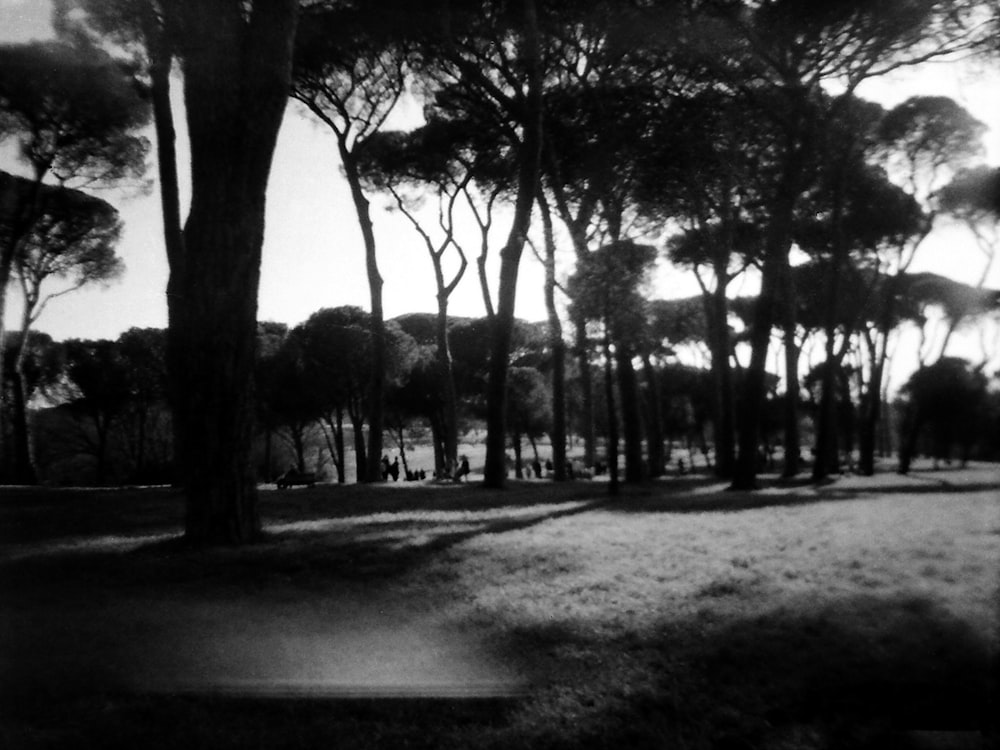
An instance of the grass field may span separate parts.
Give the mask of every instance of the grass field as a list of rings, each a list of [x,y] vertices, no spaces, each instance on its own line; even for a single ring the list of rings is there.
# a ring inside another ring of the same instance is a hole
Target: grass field
[[[962,470],[841,479],[822,487],[774,485],[757,493],[731,493],[709,478],[684,477],[636,488],[611,502],[602,483],[514,482],[500,493],[471,485],[323,486],[260,494],[268,539],[250,548],[191,552],[175,543],[184,510],[181,496],[167,489],[61,490],[3,488],[0,503],[0,748],[484,747],[573,748],[977,748],[994,746],[999,625],[1000,471],[982,465]]]

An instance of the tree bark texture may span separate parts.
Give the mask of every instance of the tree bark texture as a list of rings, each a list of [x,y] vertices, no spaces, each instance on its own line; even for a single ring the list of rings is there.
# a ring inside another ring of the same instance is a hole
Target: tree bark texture
[[[632,357],[627,347],[619,345],[616,350],[617,374],[621,406],[625,456],[625,482],[630,483],[637,483],[643,480],[642,420],[640,414],[637,379],[635,369],[632,363]]]
[[[659,377],[648,354],[643,356],[643,370],[649,395],[648,400],[647,417],[645,421],[649,467],[649,476],[653,478],[664,476],[666,459],[663,445],[664,441],[662,419],[662,404]]]
[[[484,482],[487,487],[503,488],[506,475],[505,430],[508,363],[513,326],[519,263],[530,225],[532,208],[538,183],[541,155],[542,107],[542,82],[541,48],[535,0],[522,0],[524,22],[521,57],[528,71],[528,83],[524,111],[522,142],[519,151],[518,187],[513,221],[501,258],[497,311],[493,322],[487,393],[487,432]]]
[[[185,536],[193,544],[238,544],[253,541],[261,532],[252,455],[254,431],[254,371],[258,285],[264,229],[265,194],[277,135],[288,97],[297,6],[295,0],[254,3],[252,10],[233,0],[189,0],[170,7],[179,22],[178,51],[184,67],[184,88],[191,152],[192,197],[179,257],[170,258],[168,366],[180,478],[187,500]]]
[[[562,325],[555,302],[556,279],[555,258],[556,248],[551,213],[542,193],[539,191],[539,205],[543,221],[545,244],[545,278],[544,293],[548,324],[549,345],[552,358],[552,411],[553,419],[551,436],[553,475],[555,481],[563,481],[567,479],[566,464],[567,453],[566,448],[567,437],[565,389],[565,370],[566,346],[563,337]]]
[[[363,238],[371,308],[370,331],[372,338],[372,365],[368,396],[368,419],[369,429],[366,467],[363,473],[359,470],[358,481],[374,482],[381,480],[381,458],[383,451],[384,402],[386,358],[386,340],[382,294],[383,282],[377,260],[376,244],[370,212],[370,204],[363,191],[356,154],[352,154],[347,145],[346,135],[338,135],[339,152],[351,193]]]

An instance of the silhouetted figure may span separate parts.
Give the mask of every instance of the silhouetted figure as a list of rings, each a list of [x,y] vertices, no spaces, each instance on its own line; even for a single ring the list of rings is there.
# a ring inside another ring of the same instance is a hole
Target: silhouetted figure
[[[677,472],[678,476],[684,476],[687,472],[684,460],[682,458],[678,458],[677,463]]]
[[[389,474],[391,475],[393,482],[398,481],[400,471],[399,460],[397,456],[389,468]]]
[[[418,473],[418,476],[419,480],[425,480],[426,478],[426,474],[425,470],[421,469],[420,469]]]
[[[551,459],[547,459],[545,463],[545,467],[546,471],[550,472],[554,470],[554,467],[553,463]]]
[[[455,474],[454,481],[458,482],[462,480],[462,478],[469,475],[470,471],[469,463],[467,457],[463,456],[458,469]]]
[[[387,456],[383,455],[381,462],[381,472],[382,480],[385,481],[388,479],[390,467],[389,461]]]
[[[542,476],[542,466],[539,460],[535,459],[532,464],[532,468],[536,478],[541,480]]]

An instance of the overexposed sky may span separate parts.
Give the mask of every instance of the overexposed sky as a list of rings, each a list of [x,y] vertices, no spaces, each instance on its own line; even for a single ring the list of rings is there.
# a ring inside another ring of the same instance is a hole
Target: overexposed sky
[[[333,135],[311,119],[296,103],[290,103],[276,149],[269,191],[267,221],[259,301],[259,319],[297,324],[322,307],[352,304],[368,308],[369,299],[362,241],[349,191],[341,175]],[[167,273],[158,196],[155,191],[148,195],[101,195],[120,209],[126,229],[118,251],[126,263],[125,277],[106,288],[79,291],[54,301],[36,326],[57,338],[113,338],[128,327],[166,326],[165,288]],[[992,128],[985,141],[989,163],[1000,164],[1000,70],[976,72],[957,64],[934,64],[887,80],[867,83],[858,94],[891,106],[917,93],[950,95]],[[387,318],[408,312],[436,310],[432,268],[422,242],[402,216],[383,210],[388,199],[373,195],[372,206]],[[967,282],[976,282],[982,269],[982,257],[963,230],[943,228],[927,242],[913,270],[934,270]],[[46,0],[0,0],[0,42],[22,41],[51,35]],[[545,318],[541,267],[526,247],[521,267],[517,315],[534,320]],[[474,267],[479,235],[471,226],[464,235],[471,264],[452,299],[451,312],[456,315],[483,316],[484,308]],[[685,296],[698,292],[690,275],[668,270],[660,275],[659,297]],[[495,224],[490,248],[495,262],[506,236],[510,219],[502,216]],[[10,144],[0,150],[0,168],[23,173]],[[186,183],[184,127],[178,127],[182,185]],[[1000,286],[1000,268],[994,268],[989,285]],[[7,314],[17,313],[16,292]],[[178,120],[182,115],[180,96],[176,96]]]

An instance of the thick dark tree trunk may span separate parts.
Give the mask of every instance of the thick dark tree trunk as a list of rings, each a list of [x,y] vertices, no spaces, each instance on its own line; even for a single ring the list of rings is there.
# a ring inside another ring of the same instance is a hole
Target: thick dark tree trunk
[[[756,490],[762,411],[766,393],[766,363],[773,320],[772,310],[777,286],[773,264],[781,262],[779,258],[772,261],[772,265],[765,264],[762,275],[762,286],[755,309],[750,333],[751,353],[750,366],[744,371],[741,395],[737,409],[738,445],[739,449],[731,488],[737,490]]]
[[[487,391],[487,432],[484,483],[490,487],[503,487],[506,474],[505,427],[508,363],[513,326],[519,263],[530,224],[532,207],[537,189],[541,154],[542,82],[541,46],[535,0],[522,0],[524,24],[520,58],[528,70],[528,83],[523,115],[523,138],[519,151],[518,187],[512,226],[502,253],[497,310],[493,325]]]
[[[364,424],[362,416],[351,413],[350,417],[351,421],[356,463],[356,482],[361,483],[367,481],[365,477],[370,463],[368,459],[364,434]],[[381,480],[381,456],[380,459],[379,479]]]
[[[785,393],[783,403],[784,441],[783,445],[784,461],[782,476],[786,478],[796,477],[800,470],[799,404],[799,379],[798,375],[799,349],[796,340],[796,294],[789,265],[785,263],[782,287],[782,321],[785,368]]]
[[[191,152],[192,193],[190,211],[184,228],[182,256],[170,258],[168,357],[170,388],[175,421],[180,480],[187,496],[186,537],[192,544],[247,543],[261,532],[252,457],[254,430],[254,377],[257,301],[267,182],[277,136],[288,97],[292,51],[298,3],[294,0],[256,3],[249,12],[238,3],[218,1],[170,6],[183,31],[178,36],[178,52],[184,64],[184,88]]]
[[[11,386],[12,403],[10,404],[11,418],[11,439],[10,449],[12,454],[11,475],[9,479],[13,484],[37,485],[38,478],[33,465],[27,406],[25,396],[23,368],[19,364],[15,366]],[[26,345],[22,341],[22,348]]]
[[[609,486],[609,493],[613,496],[619,493],[618,444],[619,438],[617,416],[615,405],[614,390],[613,354],[611,348],[610,336],[606,329],[603,342],[604,356],[604,380],[608,427],[607,444],[607,458],[610,481]]]
[[[642,420],[640,414],[637,381],[631,355],[625,346],[617,346],[616,351],[617,372],[621,403],[623,434],[625,449],[625,482],[630,483],[638,483],[644,479],[642,441]]]
[[[665,464],[664,441],[662,419],[662,408],[659,377],[648,354],[643,354],[643,368],[648,390],[648,406],[645,420],[650,477],[661,477],[665,472]]]
[[[767,230],[760,292],[754,310],[749,339],[752,349],[749,367],[744,372],[737,416],[738,440],[738,453],[731,488],[735,490],[755,490],[762,419],[766,393],[766,367],[771,331],[775,318],[774,312],[782,281],[789,272],[789,256],[794,208],[799,196],[798,182],[801,176],[801,153],[789,153],[779,192],[773,203],[771,217]]]

